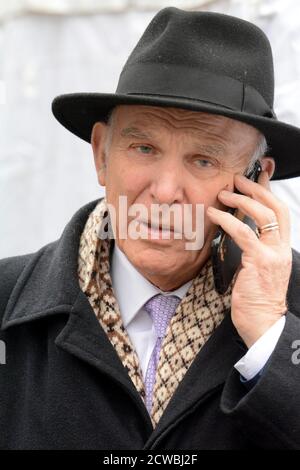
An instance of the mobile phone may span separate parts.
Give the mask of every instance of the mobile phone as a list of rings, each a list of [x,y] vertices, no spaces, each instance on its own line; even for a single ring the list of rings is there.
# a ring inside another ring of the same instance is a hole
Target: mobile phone
[[[214,282],[216,291],[220,294],[224,294],[227,290],[241,262],[242,251],[229,235],[220,227],[217,232],[216,235],[211,244],[211,253]],[[255,222],[249,217],[242,213],[239,209],[233,208],[229,208],[228,212],[232,214],[244,223],[250,226],[255,231],[256,227]],[[257,182],[259,175],[262,170],[260,162],[256,161],[250,172],[243,174],[248,178],[256,182]],[[242,194],[235,188],[234,193]]]

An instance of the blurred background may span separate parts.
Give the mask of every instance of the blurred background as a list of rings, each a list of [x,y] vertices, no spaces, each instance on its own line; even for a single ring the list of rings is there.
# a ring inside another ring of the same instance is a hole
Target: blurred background
[[[51,112],[51,102],[55,96],[62,93],[95,91],[100,92],[114,92],[120,72],[128,56],[149,22],[159,9],[166,6],[176,6],[184,9],[216,11],[233,15],[252,21],[262,28],[270,39],[273,50],[275,69],[275,110],[279,119],[300,127],[300,2],[296,0],[217,0],[206,1],[121,0],[9,0],[0,0],[0,258],[35,251],[47,243],[57,239],[73,214],[83,205],[102,196],[105,191],[98,184],[90,145],[68,132],[56,121]],[[292,246],[300,251],[300,177],[290,180],[272,183],[273,192],[289,204],[292,220]]]

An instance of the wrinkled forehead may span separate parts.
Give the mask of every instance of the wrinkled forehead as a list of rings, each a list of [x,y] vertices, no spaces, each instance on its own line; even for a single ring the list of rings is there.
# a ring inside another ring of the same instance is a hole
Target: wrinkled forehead
[[[220,115],[188,110],[179,108],[174,108],[154,106],[132,105],[120,105],[113,109],[113,118],[114,122],[118,127],[122,126],[126,126],[130,127],[139,126],[155,129],[155,127],[174,128],[178,130],[193,131],[212,131],[223,134],[232,135],[234,134],[240,138],[247,135],[257,140],[259,134],[258,130],[251,126],[242,122]]]
[[[245,144],[256,145],[260,134],[258,130],[247,124],[221,115],[188,110],[179,108],[164,107],[137,105],[120,105],[113,110],[112,117],[114,124],[122,136],[130,133],[130,131],[140,132],[141,136],[147,132],[158,133],[163,130],[178,131],[190,134],[197,137],[206,136],[212,138],[219,136],[232,143],[240,143],[242,138]]]

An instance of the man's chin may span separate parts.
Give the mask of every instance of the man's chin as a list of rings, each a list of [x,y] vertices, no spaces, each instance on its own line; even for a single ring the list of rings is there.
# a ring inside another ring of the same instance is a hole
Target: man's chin
[[[165,267],[177,264],[178,256],[178,250],[172,250],[172,252],[165,247],[159,247],[156,245],[149,244],[145,245],[142,241],[136,241],[135,242],[124,244],[123,248],[125,254],[130,261],[139,269],[155,271],[160,272]]]

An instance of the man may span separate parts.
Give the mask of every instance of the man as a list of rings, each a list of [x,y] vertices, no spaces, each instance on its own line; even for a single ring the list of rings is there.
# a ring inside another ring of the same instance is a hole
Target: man
[[[123,68],[116,94],[86,94],[64,95],[54,99],[53,112],[60,122],[75,134],[91,143],[99,182],[107,189],[105,198],[88,203],[75,214],[59,240],[41,248],[37,253],[1,260],[1,339],[6,347],[6,363],[0,367],[1,448],[18,449],[215,449],[300,448],[300,436],[298,342],[300,337],[299,256],[290,246],[290,226],[288,208],[272,194],[268,180],[300,176],[300,164],[295,158],[300,139],[300,131],[277,120],[272,108],[274,91],[272,58],[268,40],[257,27],[239,19],[224,15],[165,8],[154,17]],[[230,236],[242,251],[241,263],[227,291],[221,294],[215,288],[211,247],[218,225]],[[190,229],[196,235],[203,230],[203,243],[196,249],[187,249],[188,234],[182,228],[188,218],[184,207],[191,207]],[[184,216],[180,225],[174,214],[168,227],[163,212],[154,218],[151,210],[154,205],[182,208]],[[258,159],[263,170],[256,183],[244,176]],[[256,232],[227,208],[236,208],[256,222]],[[203,220],[198,226],[198,204],[203,207]],[[137,205],[142,209],[137,217],[131,209]]]

